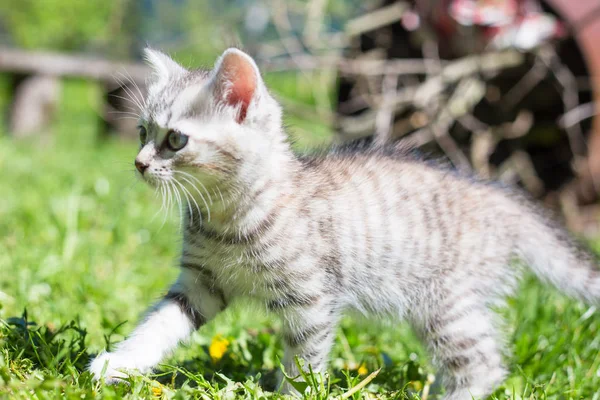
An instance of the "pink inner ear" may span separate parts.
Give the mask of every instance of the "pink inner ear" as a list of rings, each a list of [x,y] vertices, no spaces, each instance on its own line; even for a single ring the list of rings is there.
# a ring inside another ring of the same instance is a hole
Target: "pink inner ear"
[[[225,100],[228,104],[235,106],[240,105],[240,110],[237,118],[237,122],[240,123],[244,121],[246,117],[248,107],[255,92],[257,83],[255,70],[249,60],[242,55],[235,53],[230,53],[225,55],[220,67],[221,85],[224,83],[223,80],[228,82],[229,88],[228,94]]]

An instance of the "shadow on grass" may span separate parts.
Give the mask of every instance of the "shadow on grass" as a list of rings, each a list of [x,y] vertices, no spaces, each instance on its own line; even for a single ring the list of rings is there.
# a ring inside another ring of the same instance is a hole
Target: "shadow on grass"
[[[162,367],[154,378],[161,384],[170,386],[174,388],[180,388],[185,384],[195,387],[204,382],[217,382],[222,381],[224,376],[233,381],[238,382],[244,382],[251,378],[259,383],[264,390],[269,391],[278,391],[277,373],[277,369],[259,368],[255,366],[248,367],[236,362],[227,361],[223,363],[219,362],[215,363],[209,361],[202,357],[195,357],[174,365],[167,365]]]
[[[89,362],[90,358],[85,345],[85,341],[87,334],[86,330],[80,327],[78,322],[73,321],[56,329],[48,326],[40,326],[28,319],[27,311],[25,310],[21,317],[13,317],[6,320],[5,332],[3,340],[9,355],[10,359],[30,359],[33,367],[46,369],[56,374],[67,374],[74,369],[78,371],[83,371]]]
[[[165,371],[154,378],[161,383],[178,389],[185,385],[201,389],[210,385],[212,389],[226,386],[231,382],[241,382],[245,387],[252,386],[256,381],[265,391],[274,392],[279,391],[278,368],[270,369],[245,368],[240,365],[232,364],[226,361],[227,366],[207,362],[198,358],[187,360],[177,366],[171,366],[165,367]],[[427,384],[430,399],[437,399],[443,390],[437,381],[432,386],[424,369],[416,362],[410,361],[406,363],[384,366],[374,379],[369,381],[370,387],[369,391],[373,393],[386,393],[386,398],[395,399],[417,399]],[[338,396],[361,383],[368,376],[359,374],[355,371],[341,370],[333,370],[329,380],[329,385],[322,386],[315,384],[312,398],[326,398]],[[316,381],[313,377],[308,380]]]
[[[26,309],[20,317],[11,317],[5,320],[2,328],[2,347],[6,349],[10,360],[28,360],[28,369],[45,370],[54,375],[70,375],[85,372],[87,367],[96,354],[88,352],[86,345],[87,332],[76,320],[56,328],[45,325],[39,325],[28,318]],[[256,340],[247,342],[243,352],[228,352],[219,360],[215,361],[210,359],[208,347],[204,346],[200,356],[186,360],[175,367],[166,367],[155,376],[156,380],[163,384],[179,388],[186,382],[192,386],[199,382],[219,382],[219,373],[235,381],[243,382],[254,376],[265,390],[276,391],[277,368],[261,368],[257,360],[262,360],[267,344],[257,337]],[[118,325],[105,339],[109,348],[112,344],[111,337],[119,327]]]
[[[243,347],[236,343],[217,360],[211,359],[208,345],[198,349],[198,355],[173,365],[165,365],[152,378],[164,385],[176,389],[186,386],[194,388],[216,390],[237,381],[248,387],[253,387],[258,383],[263,390],[273,392],[278,391],[278,363],[274,361],[280,351],[273,351],[273,343],[277,340],[275,334],[270,330],[265,330],[252,335],[246,340],[233,339],[244,342]],[[2,327],[2,341],[10,360],[29,360],[29,369],[47,370],[51,375],[76,377],[85,371],[94,354],[89,353],[85,344],[87,333],[76,320],[57,328],[50,326],[41,326],[29,320],[25,310],[22,316],[7,319]],[[408,398],[414,393],[420,393],[427,383],[427,369],[414,360],[395,364],[388,355],[381,355],[369,365],[370,373],[378,368],[383,367],[376,377],[369,383],[375,391],[395,394],[396,398]],[[332,371],[330,379],[331,386],[324,395],[328,395],[332,392],[339,394],[359,384],[366,377],[357,372],[337,369]],[[440,393],[436,383],[431,389],[431,393]],[[126,393],[130,390],[126,384],[120,391]],[[106,340],[110,342],[110,334]],[[87,378],[81,384],[89,380]]]

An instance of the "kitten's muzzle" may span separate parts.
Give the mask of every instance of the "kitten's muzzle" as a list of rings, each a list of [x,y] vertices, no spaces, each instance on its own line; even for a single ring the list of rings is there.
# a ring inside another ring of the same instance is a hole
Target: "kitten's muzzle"
[[[134,164],[138,171],[143,175],[145,171],[148,167],[149,165],[140,161],[136,159]]]

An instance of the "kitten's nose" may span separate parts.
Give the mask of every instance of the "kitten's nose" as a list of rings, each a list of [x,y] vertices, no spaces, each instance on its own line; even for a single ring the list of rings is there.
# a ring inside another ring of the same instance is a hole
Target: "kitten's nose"
[[[135,162],[135,166],[139,172],[143,175],[145,171],[148,167],[148,164],[142,162],[136,159]]]

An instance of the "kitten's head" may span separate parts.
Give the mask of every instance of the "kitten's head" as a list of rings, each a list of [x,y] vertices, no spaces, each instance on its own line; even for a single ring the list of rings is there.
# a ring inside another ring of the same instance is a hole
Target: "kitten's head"
[[[229,49],[219,58],[212,71],[196,70],[187,70],[163,53],[147,48],[145,57],[153,70],[139,124],[141,147],[135,161],[136,167],[145,180],[153,186],[160,186],[175,179],[183,183],[192,179],[187,173],[207,183],[231,180],[242,174],[250,158],[253,163],[262,158],[268,158],[275,148],[286,142],[281,129],[281,110],[276,101],[269,95],[256,65],[251,57],[237,49]]]

